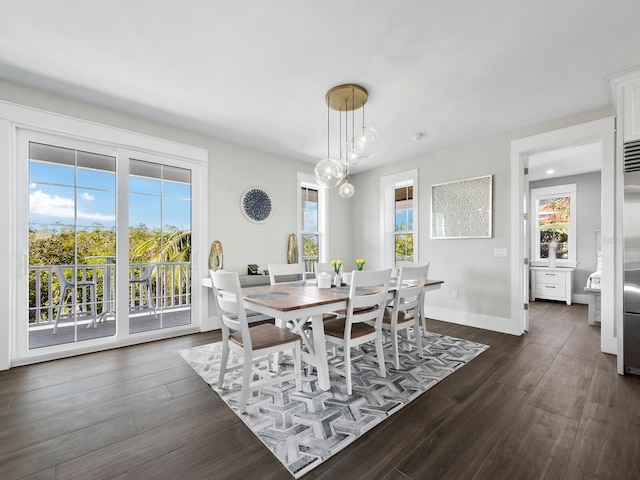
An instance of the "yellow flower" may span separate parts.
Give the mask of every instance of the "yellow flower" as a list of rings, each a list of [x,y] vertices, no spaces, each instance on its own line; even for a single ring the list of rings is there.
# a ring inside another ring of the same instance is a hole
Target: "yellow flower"
[[[340,260],[331,260],[331,263],[333,267],[336,274],[338,274],[340,270],[342,263],[342,261]]]
[[[356,260],[356,266],[358,270],[362,270],[363,266],[365,263],[365,259],[363,258],[359,258],[357,259]]]

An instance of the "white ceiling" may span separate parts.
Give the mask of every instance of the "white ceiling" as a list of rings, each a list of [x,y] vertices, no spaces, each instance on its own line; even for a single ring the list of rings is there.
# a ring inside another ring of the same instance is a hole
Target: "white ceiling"
[[[533,124],[610,105],[607,77],[640,65],[640,0],[549,0],[527,1],[499,0],[366,0],[245,0],[241,1],[197,0],[55,0],[0,0],[0,77],[95,104],[312,163],[326,155],[327,111],[323,96],[328,89],[341,83],[358,82],[370,90],[365,119],[380,132],[381,147],[366,169]],[[418,132],[426,134],[422,140],[412,140]],[[338,117],[332,116],[332,130],[337,127]],[[338,141],[332,143],[332,154],[338,149]]]
[[[547,151],[528,156],[529,164],[529,181],[533,181],[550,178],[562,177],[587,173],[598,171],[602,170],[602,144],[598,142],[579,145],[574,145]]]

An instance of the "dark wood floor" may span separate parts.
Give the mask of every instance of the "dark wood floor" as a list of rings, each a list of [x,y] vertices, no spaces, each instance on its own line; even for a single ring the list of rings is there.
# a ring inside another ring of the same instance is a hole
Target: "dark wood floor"
[[[640,378],[615,374],[615,358],[599,352],[599,328],[588,326],[586,306],[537,301],[532,304],[531,333],[518,337],[430,320],[433,331],[486,343],[490,349],[303,478],[388,480],[459,479],[589,478],[634,479],[640,478]],[[276,459],[177,354],[178,350],[216,341],[220,336],[216,332],[189,336],[34,365],[0,372],[0,479],[183,479],[283,479],[292,478]]]

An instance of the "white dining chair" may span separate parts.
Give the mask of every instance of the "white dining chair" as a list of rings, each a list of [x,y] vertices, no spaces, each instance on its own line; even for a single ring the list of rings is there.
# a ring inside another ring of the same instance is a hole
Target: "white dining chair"
[[[249,327],[242,297],[241,288],[237,272],[210,271],[214,296],[222,322],[222,337],[223,347],[217,388],[223,389],[224,379],[227,372],[241,368],[243,370],[241,395],[239,408],[241,413],[246,412],[250,392],[263,387],[295,380],[297,390],[301,390],[301,370],[300,339],[298,335],[269,323]],[[294,371],[276,375],[272,372],[256,367],[260,362],[268,360],[271,354],[292,350]],[[242,359],[242,364],[228,368],[229,357],[231,350]],[[252,381],[257,374],[258,380]]]
[[[271,285],[274,285],[278,283],[294,281],[306,280],[306,275],[304,263],[296,263],[292,264],[268,264],[269,276]]]
[[[315,277],[318,278],[318,274],[321,273],[326,273],[335,274],[333,265],[329,262],[315,262],[314,265],[314,269]]]
[[[356,347],[368,342],[374,342],[381,377],[386,377],[382,339],[382,320],[389,287],[391,269],[373,271],[354,271],[346,310],[337,312],[341,317],[324,323],[324,333],[329,346],[334,345],[341,346],[343,350],[344,362],[344,370],[333,368],[338,373],[345,376],[347,385],[347,394],[352,395],[351,364],[351,348]]]
[[[402,267],[407,266],[407,267],[426,266],[427,268],[427,275],[426,279],[428,279],[428,274],[430,263],[428,262],[420,262],[398,261],[396,267],[398,273]],[[423,294],[423,299],[421,302],[419,312],[419,322],[422,326],[423,330],[423,335],[426,336],[428,332],[427,331],[426,319],[424,315],[424,300],[425,298]],[[395,276],[397,277],[397,273]]]
[[[92,321],[87,325],[87,329],[91,326],[97,327],[96,320],[96,291],[97,285],[96,281],[84,279],[82,280],[68,280],[65,275],[63,266],[57,265],[52,267],[59,280],[60,286],[60,297],[53,330],[53,334],[57,333],[57,328],[60,317],[64,308],[64,301],[68,291],[72,291],[74,296],[71,304],[76,306],[75,299],[76,291],[81,290],[88,289],[90,300],[90,308]],[[80,303],[80,307],[84,306],[86,311],[88,309],[85,301]],[[74,272],[75,268],[71,267]]]
[[[304,263],[295,263],[293,264],[268,264],[269,276],[271,285],[275,285],[279,283],[285,283],[299,281],[306,281],[306,273]],[[287,328],[293,332],[298,334],[304,338],[304,343],[309,345],[312,341],[310,328],[311,318],[303,318],[296,321],[292,321],[287,324],[281,319],[275,317],[275,324],[282,328]],[[282,358],[282,354],[276,355],[276,362],[281,364]],[[327,314],[326,319],[335,318]]]
[[[145,264],[139,266],[139,275],[129,278],[129,284],[132,288],[131,296],[132,308],[141,309],[145,308],[142,304],[143,290],[145,290],[147,304],[146,308],[152,311],[155,318],[157,318],[157,314],[152,297],[152,274],[156,266],[155,264],[151,263]],[[136,295],[134,295],[136,285],[138,286],[139,292],[139,305],[133,305]],[[132,272],[135,267],[132,266]]]
[[[423,355],[420,326],[420,318],[421,306],[424,296],[424,286],[428,272],[428,265],[420,266],[404,266],[400,269],[397,281],[397,288],[391,306],[385,307],[382,323],[383,330],[389,333],[393,346],[395,368],[400,369],[399,356],[399,335],[403,333],[402,345],[405,350],[410,350],[410,345],[415,345],[421,358]],[[413,340],[410,339],[410,330],[413,326]]]

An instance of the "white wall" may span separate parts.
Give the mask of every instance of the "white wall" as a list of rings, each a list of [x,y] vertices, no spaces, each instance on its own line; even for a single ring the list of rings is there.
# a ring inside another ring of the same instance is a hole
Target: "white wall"
[[[588,303],[584,290],[588,276],[595,271],[597,262],[596,251],[596,237],[595,230],[601,228],[601,172],[593,172],[584,174],[547,179],[530,182],[530,188],[536,188],[577,183],[576,213],[577,219],[576,248],[577,264],[573,279],[573,294],[579,296],[574,300],[582,303]]]
[[[510,209],[510,140],[557,129],[612,115],[613,108],[606,108],[502,134],[350,176],[357,193],[350,199],[339,198],[336,188],[329,193],[329,218],[330,258],[341,258],[348,267],[357,257],[367,258],[367,268],[377,268],[380,257],[379,177],[414,168],[419,168],[420,208],[420,261],[431,261],[430,277],[445,280],[444,289],[428,294],[427,313],[430,317],[512,333],[519,333],[519,322],[510,318],[510,259],[493,257],[493,248],[508,248],[511,240]],[[261,152],[196,133],[157,123],[0,80],[0,99],[204,148],[209,149],[209,244],[218,238],[223,244],[225,269],[245,272],[246,264],[286,261],[287,236],[296,230],[296,171],[313,172],[313,165]],[[430,240],[430,186],[434,184],[488,174],[493,174],[493,238],[477,240]],[[264,224],[255,225],[244,218],[240,210],[240,196],[246,188],[255,184],[272,192],[274,203],[274,217]],[[451,290],[456,290],[460,298],[452,299]]]
[[[168,140],[203,148],[209,150],[208,235],[208,246],[216,239],[222,242],[224,254],[224,268],[246,274],[248,263],[286,262],[287,242],[289,234],[297,231],[297,171],[313,173],[314,165],[285,158],[222,141],[212,137],[139,118],[41,91],[0,79],[0,100],[43,110]],[[349,202],[339,197],[336,190],[329,194],[329,228],[332,258],[347,258],[352,254],[349,236]],[[240,209],[240,197],[249,186],[260,186],[271,192],[274,211],[272,218],[263,224],[254,224],[246,219]],[[6,268],[0,282],[2,294],[0,308],[4,319],[0,325],[1,338],[0,347],[0,369],[6,368],[11,337],[10,325],[14,316],[8,307],[13,279]],[[5,151],[0,161],[5,169],[11,166]],[[215,327],[211,317],[203,319],[205,328]],[[5,242],[9,242],[13,235],[3,236]],[[6,188],[2,190],[8,198],[10,189]],[[15,262],[14,258],[2,258],[7,262]]]
[[[247,263],[286,262],[287,242],[289,234],[296,232],[297,219],[296,204],[297,195],[296,180],[298,170],[312,174],[315,165],[270,154],[222,141],[215,138],[138,118],[125,114],[94,106],[6,81],[0,79],[0,100],[45,110],[207,149],[209,154],[209,245],[216,239],[222,241],[225,269],[246,273]],[[337,258],[352,256],[349,238],[350,201],[339,197],[335,188],[329,194],[329,208],[330,256]],[[271,192],[273,203],[273,217],[263,224],[255,224],[246,220],[240,209],[240,196],[250,186],[260,186]]]
[[[430,278],[445,280],[443,289],[427,294],[426,313],[427,317],[516,334],[521,332],[520,319],[511,318],[511,283],[510,258],[494,258],[494,248],[507,248],[511,245],[510,198],[510,174],[511,170],[510,143],[513,140],[613,115],[612,107],[548,122],[450,148],[446,150],[410,159],[353,176],[356,193],[352,199],[353,210],[359,213],[352,218],[353,245],[361,245],[362,254],[371,261],[372,269],[381,256],[378,242],[380,225],[379,204],[379,177],[415,168],[419,169],[420,217],[419,261],[430,261]],[[430,205],[431,185],[489,174],[493,175],[493,239],[430,240]],[[452,298],[452,290],[458,291],[458,299]]]

